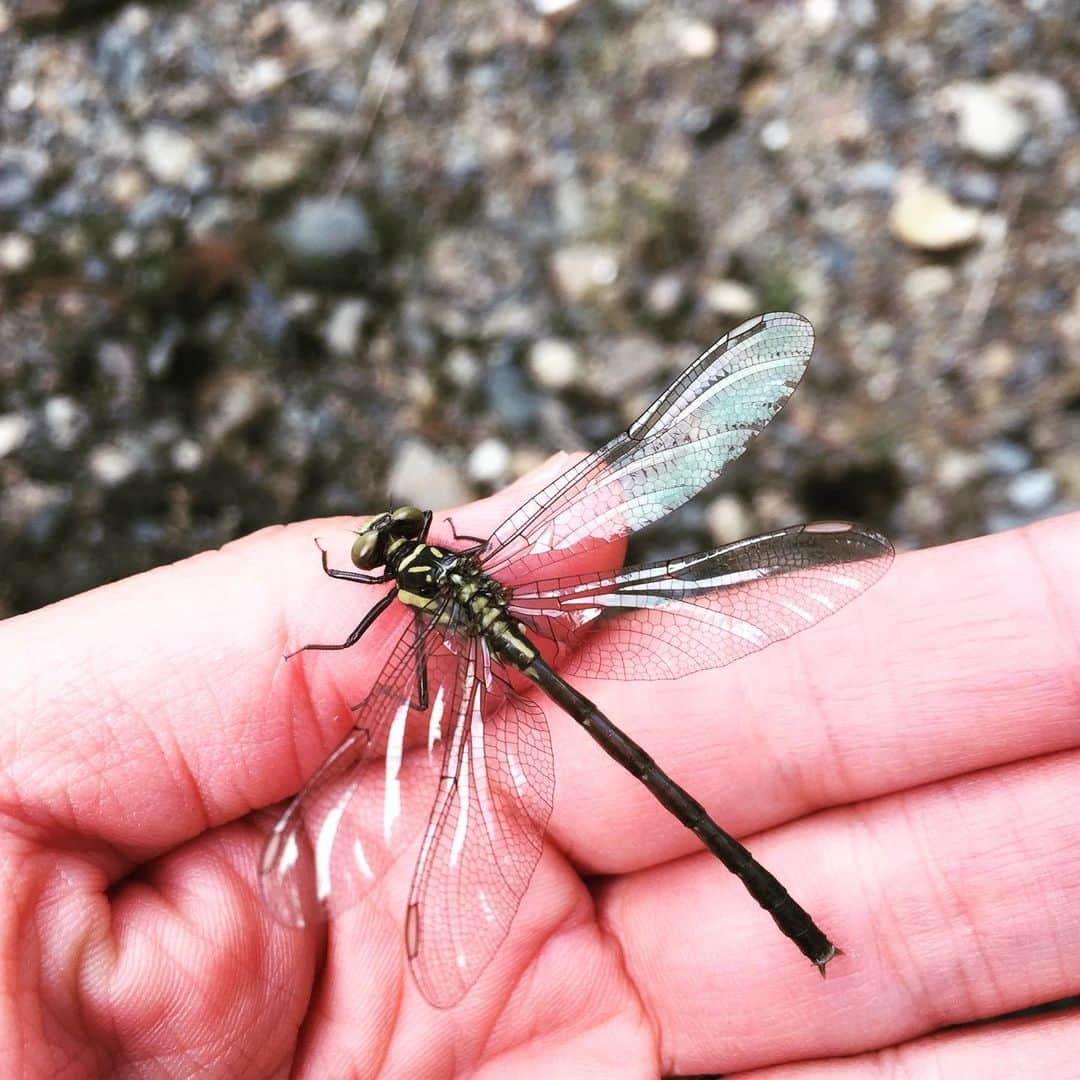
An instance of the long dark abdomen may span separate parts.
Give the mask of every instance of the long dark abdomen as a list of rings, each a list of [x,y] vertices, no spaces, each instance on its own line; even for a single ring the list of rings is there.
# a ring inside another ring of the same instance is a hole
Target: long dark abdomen
[[[612,723],[595,705],[557,675],[541,658],[537,657],[524,671],[558,704],[591,734],[607,753],[642,782],[665,808],[700,838],[705,845],[729,870],[740,878],[752,896],[773,918],[781,930],[824,975],[826,965],[839,951],[774,876],[756,861],[747,849],[714,822],[699,802],[663,772],[647,752]]]

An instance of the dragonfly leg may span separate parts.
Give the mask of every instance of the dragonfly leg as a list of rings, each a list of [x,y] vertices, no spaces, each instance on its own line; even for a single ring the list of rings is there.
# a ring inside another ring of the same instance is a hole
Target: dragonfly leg
[[[309,650],[321,650],[332,651],[348,649],[355,644],[392,602],[396,596],[396,592],[392,590],[370,609],[361,621],[344,642],[335,644],[327,644],[315,643],[307,644],[285,655],[286,661],[301,652]]]
[[[388,573],[381,575],[368,575],[353,571],[347,571],[331,568],[328,563],[328,553],[321,546],[317,538],[315,543],[321,554],[322,567],[325,574],[333,578],[368,584],[382,584],[392,579],[393,575]]]
[[[454,541],[466,540],[475,542],[475,547],[465,550],[460,554],[471,554],[477,552],[486,545],[488,539],[465,534],[458,534],[454,525],[452,518],[446,517],[446,522],[450,527]]]
[[[536,658],[525,672],[592,736],[607,753],[642,782],[659,802],[683,824],[697,835],[708,849],[733,873],[738,876],[757,903],[769,913],[779,928],[824,975],[826,964],[841,952],[817,926],[811,917],[790,895],[784,886],[752,856],[746,848],[714,822],[699,802],[663,772],[651,756],[617,727],[591,702],[558,676],[543,660]]]
[[[409,702],[412,708],[422,712],[427,710],[429,705],[427,669],[427,656],[422,624],[418,614],[414,618],[416,633],[415,657],[416,661],[416,700]]]

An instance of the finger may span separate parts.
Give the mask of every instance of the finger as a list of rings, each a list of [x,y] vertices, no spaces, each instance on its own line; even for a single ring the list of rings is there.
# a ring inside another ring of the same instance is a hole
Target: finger
[[[708,856],[697,855],[612,882],[600,898],[602,917],[620,942],[628,970],[658,1025],[672,1073],[727,1072],[791,1060],[867,1053],[927,1034],[948,1025],[983,1019],[1074,994],[1080,989],[1080,926],[1075,917],[1080,895],[1073,798],[1080,776],[1080,751],[1005,766],[828,812],[750,840],[750,849],[774,869],[846,953],[832,962],[825,982],[741,890]]]
[[[903,1076],[977,1077],[981,1080],[1014,1080],[1018,1077],[1065,1077],[1073,1072],[1080,1053],[1080,1014],[1075,1012],[1065,1015],[1037,1016],[945,1033],[912,1041],[897,1047],[844,1059],[791,1064],[733,1075],[730,1080],[863,1080],[867,1078]]]
[[[297,1030],[305,1012],[315,967],[314,936],[294,933],[267,919],[252,884],[262,837],[251,825],[232,825],[173,852],[146,869],[139,880],[128,880],[113,898],[106,896],[100,878],[77,853],[18,860],[20,878],[33,873],[41,882],[34,913],[18,924],[23,930],[4,955],[23,957],[18,970],[35,974],[11,1000],[27,1062],[50,1047],[52,1067],[31,1068],[32,1075],[53,1075],[56,1062],[80,1063],[73,1071],[93,1075],[106,1068],[111,1076],[140,1073],[287,1076]],[[3,859],[5,870],[17,863]]]
[[[726,829],[740,836],[818,809],[1080,745],[1080,578],[1075,573],[1075,553],[1080,547],[1080,513],[1012,532],[903,556],[871,591],[820,625],[727,668],[675,681],[621,683],[578,680],[579,687],[652,754],[662,768],[707,806]],[[558,770],[558,799],[551,830],[576,861],[592,871],[615,872],[641,867],[692,850],[698,841],[655,803],[637,780],[608,763],[560,714],[550,713]]]
[[[40,841],[73,846],[109,863],[110,877],[203,831],[294,793],[352,722],[351,706],[362,699],[381,663],[380,650],[401,627],[401,615],[383,617],[360,646],[343,655],[307,654],[284,665],[282,653],[311,641],[342,641],[385,589],[327,579],[312,539],[322,533],[338,566],[345,564],[355,522],[334,521],[265,530],[225,548],[79,596],[0,625],[0,696],[7,708],[0,739],[0,809]],[[454,514],[458,531],[485,532],[567,464],[557,459],[518,488]]]

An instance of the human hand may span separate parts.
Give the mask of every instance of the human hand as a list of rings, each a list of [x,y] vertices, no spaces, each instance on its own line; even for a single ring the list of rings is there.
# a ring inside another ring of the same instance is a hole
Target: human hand
[[[909,1073],[1063,1075],[1075,1060],[1080,1024],[1068,1013],[932,1035],[936,1029],[1054,1000],[1080,990],[1080,871],[1071,806],[1080,772],[1080,594],[1073,569],[1080,544],[1080,514],[1021,531],[903,557],[869,594],[815,629],[729,667],[669,683],[585,683],[582,688],[764,861],[843,949],[824,982],[713,857],[545,700],[557,765],[556,802],[544,854],[505,945],[460,1006],[442,1013],[424,1003],[408,975],[399,920],[361,904],[321,930],[293,931],[272,921],[259,897],[255,874],[272,804],[295,791],[340,737],[373,677],[393,626],[378,624],[354,651],[280,662],[282,652],[306,641],[342,639],[372,601],[370,590],[324,579],[310,541],[327,523],[268,530],[216,551],[3,623],[0,676],[9,710],[0,732],[4,821],[0,834],[5,1032],[0,1038],[2,1075],[431,1076],[468,1074],[648,1076],[777,1067],[776,1076],[868,1074],[882,1050],[903,1054]],[[508,493],[454,517],[463,533],[493,526],[521,495]]]

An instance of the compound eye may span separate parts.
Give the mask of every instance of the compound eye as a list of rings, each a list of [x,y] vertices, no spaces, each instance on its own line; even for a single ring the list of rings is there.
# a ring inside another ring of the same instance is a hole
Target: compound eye
[[[354,565],[361,569],[370,570],[384,563],[385,559],[385,542],[381,531],[373,531],[365,530],[358,535],[352,547],[350,557]]]
[[[391,522],[398,527],[395,531],[400,535],[414,537],[418,536],[424,521],[424,512],[415,507],[401,507],[394,510],[391,515]]]

